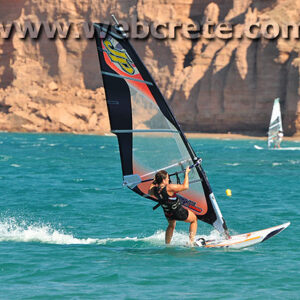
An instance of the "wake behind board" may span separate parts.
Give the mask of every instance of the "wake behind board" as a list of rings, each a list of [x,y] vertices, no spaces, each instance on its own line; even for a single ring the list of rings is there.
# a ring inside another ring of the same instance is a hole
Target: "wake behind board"
[[[254,148],[258,150],[260,150],[264,149],[264,148],[257,145],[254,145]]]
[[[237,235],[231,236],[231,239],[208,240],[203,243],[203,239],[199,239],[195,242],[197,246],[205,248],[222,248],[239,249],[251,246],[263,242],[279,233],[290,225],[290,221],[281,225],[254,232]]]
[[[264,148],[260,146],[256,145],[254,145],[254,148],[258,150],[269,150],[284,151],[296,151],[298,150],[299,152],[300,148],[300,147],[288,147],[272,148]]]

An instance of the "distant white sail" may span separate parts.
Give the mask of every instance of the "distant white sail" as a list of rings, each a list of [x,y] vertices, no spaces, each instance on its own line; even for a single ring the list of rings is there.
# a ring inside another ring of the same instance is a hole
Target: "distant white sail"
[[[280,99],[278,98],[274,100],[273,108],[270,123],[268,133],[268,147],[276,146],[276,145],[280,144],[281,140],[283,136],[283,132],[281,114],[280,103]]]

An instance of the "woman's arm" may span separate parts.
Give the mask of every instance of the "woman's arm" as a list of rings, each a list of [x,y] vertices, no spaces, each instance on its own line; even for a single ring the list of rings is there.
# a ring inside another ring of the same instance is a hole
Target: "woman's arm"
[[[191,168],[187,167],[185,172],[185,176],[183,184],[168,184],[167,187],[167,192],[174,193],[180,192],[188,189],[189,187],[189,179],[188,175],[190,171],[190,169]]]

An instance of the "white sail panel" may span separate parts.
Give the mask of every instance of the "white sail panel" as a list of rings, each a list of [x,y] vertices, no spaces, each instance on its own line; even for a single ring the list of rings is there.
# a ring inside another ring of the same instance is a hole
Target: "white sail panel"
[[[281,114],[280,103],[280,99],[278,98],[274,100],[274,101],[271,118],[269,126],[268,135],[268,147],[270,147],[275,143],[276,143],[277,138],[280,131],[283,132]]]
[[[189,153],[186,148],[178,131],[167,119],[162,113],[156,103],[144,92],[128,83],[130,89],[132,110],[133,138],[133,161],[134,167],[133,172],[140,175],[142,181],[153,178],[156,172],[164,169],[170,174],[179,172],[178,176],[175,175],[171,176],[171,180],[176,183],[178,178],[182,183],[184,176],[184,171],[187,166],[191,166],[193,162]],[[190,199],[192,197],[196,202],[194,210],[197,214],[206,213],[207,207],[205,197],[201,181],[196,169],[192,169],[189,175],[191,184],[189,191],[181,193],[182,197]],[[137,185],[143,193],[147,194],[151,181]]]

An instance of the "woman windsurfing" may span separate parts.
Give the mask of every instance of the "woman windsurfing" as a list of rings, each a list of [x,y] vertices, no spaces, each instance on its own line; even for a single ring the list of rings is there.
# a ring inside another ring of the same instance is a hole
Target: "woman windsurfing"
[[[153,181],[149,189],[149,195],[155,196],[158,200],[164,211],[165,216],[168,221],[168,226],[166,230],[165,237],[165,243],[170,244],[176,224],[176,220],[185,222],[190,223],[189,236],[190,244],[193,245],[195,237],[197,230],[197,217],[193,212],[186,208],[182,206],[179,199],[175,194],[187,190],[189,187],[189,179],[188,175],[190,171],[190,167],[187,167],[185,173],[185,178],[183,184],[174,184],[170,183],[168,173],[164,170],[157,172]]]

